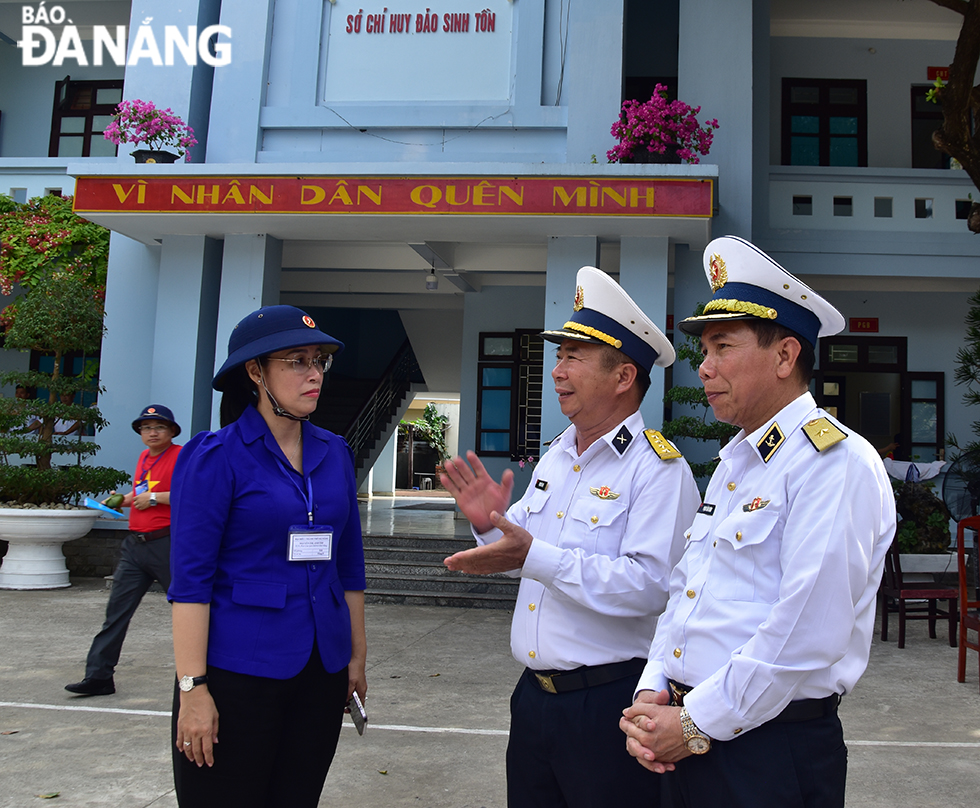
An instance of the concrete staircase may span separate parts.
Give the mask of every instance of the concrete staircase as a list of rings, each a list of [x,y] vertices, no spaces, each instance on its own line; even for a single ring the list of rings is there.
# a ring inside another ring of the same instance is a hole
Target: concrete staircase
[[[443,559],[455,552],[473,547],[472,539],[432,538],[413,536],[381,536],[363,535],[367,582],[366,601],[402,604],[511,609],[516,601],[519,579],[499,575],[474,576],[451,572],[443,564]]]

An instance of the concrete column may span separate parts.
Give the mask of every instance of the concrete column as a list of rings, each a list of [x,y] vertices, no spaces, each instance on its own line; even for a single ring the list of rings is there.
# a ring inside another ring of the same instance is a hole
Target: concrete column
[[[598,266],[598,240],[594,237],[553,237],[549,240],[547,264],[545,314],[545,330],[560,329],[571,314],[574,298],[576,273],[583,266]],[[542,423],[542,441],[548,441],[568,427],[568,421],[561,411],[551,383],[550,373],[554,365],[554,352],[548,344],[545,349],[543,364]]]
[[[238,234],[226,236],[223,252],[213,371],[217,370],[227,357],[228,340],[235,325],[246,315],[260,307],[279,304],[280,280],[282,264],[282,242],[274,237],[264,234]],[[215,393],[212,400],[212,428],[217,428],[219,394]]]
[[[719,203],[720,211],[712,226],[713,235],[736,234],[751,239],[753,204],[753,167],[758,164],[768,180],[768,117],[760,119],[754,108],[761,103],[768,103],[768,67],[759,63],[756,44],[767,50],[769,17],[768,0],[731,0],[722,4],[715,0],[684,0],[679,8],[678,98],[692,106],[701,106],[699,121],[717,118],[720,124],[710,152],[701,162],[720,166]],[[725,81],[719,81],[717,65],[724,65]],[[711,42],[711,58],[706,60],[704,45]],[[731,88],[743,88],[734,93]],[[764,77],[757,70],[765,70]]]
[[[255,163],[262,134],[259,122],[261,108],[265,102],[268,61],[272,36],[273,0],[237,0],[222,3],[220,22],[231,29],[233,46],[231,65],[214,73],[210,119],[210,132],[215,133],[209,139],[207,153],[209,163]],[[316,73],[316,63],[307,66],[310,72]],[[315,99],[310,98],[306,103],[313,103]]]
[[[568,107],[566,158],[567,163],[589,163],[593,154],[600,163],[606,162],[605,152],[616,144],[609,130],[620,112],[622,89],[622,69],[624,0],[609,0],[601,3],[577,3],[570,8],[564,99]]]
[[[106,389],[99,395],[99,409],[110,425],[95,437],[101,448],[95,463],[121,469],[132,469],[141,445],[130,428],[130,423],[150,401],[154,368],[154,341],[159,285],[159,264],[160,248],[147,246],[114,232],[111,236],[105,307],[106,332],[102,345],[100,363],[100,384]]]
[[[668,237],[622,237],[621,242],[619,282],[641,309],[662,331],[666,330],[668,273],[672,255]],[[656,366],[650,373],[651,385],[640,407],[647,428],[661,429],[663,419],[664,371]]]
[[[171,408],[187,437],[210,427],[212,397],[210,384],[214,368],[219,286],[220,282],[222,245],[219,241],[202,236],[165,236],[162,250],[154,346],[154,373],[151,382],[152,399]]]

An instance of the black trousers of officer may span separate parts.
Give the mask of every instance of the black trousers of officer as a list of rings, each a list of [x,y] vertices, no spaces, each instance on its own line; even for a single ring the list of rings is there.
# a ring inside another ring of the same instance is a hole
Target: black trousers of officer
[[[542,691],[530,671],[524,671],[511,698],[511,723],[507,755],[507,791],[509,808],[599,808],[634,805],[640,808],[658,808],[662,777],[644,769],[626,752],[626,737],[619,727],[622,711],[631,704],[638,676],[631,676],[606,684],[565,693],[553,694]]]
[[[85,678],[108,679],[113,675],[131,619],[146,592],[156,579],[167,591],[171,580],[170,565],[170,551],[171,543],[169,535],[144,543],[129,533],[121,545],[121,556],[113,574],[113,582],[106,610],[106,618],[99,632],[94,638],[87,658]]]
[[[219,714],[218,743],[214,747],[214,765],[199,767],[176,748],[176,730],[181,694],[175,681],[171,740],[176,794],[180,808],[316,808],[338,742],[345,708],[349,678],[347,666],[335,674],[325,671],[315,644],[309,662],[297,676],[284,680],[247,675],[207,666],[208,688]]]
[[[838,714],[834,712],[821,718],[798,722],[770,722],[727,742],[713,741],[710,750],[704,755],[687,757],[677,763],[675,771],[663,775],[666,786],[663,801],[665,808],[704,808],[709,805],[731,808],[843,808],[847,761],[847,751]]]

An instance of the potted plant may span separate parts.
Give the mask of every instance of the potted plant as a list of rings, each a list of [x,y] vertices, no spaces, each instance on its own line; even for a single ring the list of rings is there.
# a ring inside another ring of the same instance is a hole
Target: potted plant
[[[658,83],[649,101],[627,100],[623,102],[621,116],[612,126],[611,133],[620,142],[606,153],[609,162],[629,162],[638,161],[699,163],[700,156],[707,155],[712,144],[714,130],[720,127],[716,119],[706,121],[702,127],[696,119],[701,107],[692,107],[679,100],[667,101],[667,86]]]
[[[65,374],[62,360],[69,354],[92,354],[99,348],[103,332],[103,304],[108,232],[70,213],[71,199],[49,197],[20,206],[0,196],[0,290],[9,293],[16,281],[23,292],[0,315],[6,331],[5,348],[39,352],[51,358],[51,370],[9,371],[0,375],[0,383],[48,391],[47,399],[0,397],[0,457],[0,537],[9,543],[0,573],[0,588],[33,589],[69,586],[61,543],[85,535],[92,528],[97,512],[76,506],[83,495],[105,492],[129,481],[127,471],[81,464],[81,458],[96,454],[97,444],[56,434],[57,423],[76,423],[97,429],[106,425],[97,408],[73,403],[78,393],[94,389],[92,366],[74,374]],[[78,460],[65,467],[51,461],[58,455],[74,455]],[[10,458],[21,458],[21,465],[10,463]]]
[[[410,422],[402,420],[399,425],[399,433],[407,437],[407,451],[409,455],[408,480],[410,485],[414,478],[415,456],[418,452],[416,441],[423,441],[436,455],[434,470],[435,484],[439,485],[439,477],[443,472],[443,464],[449,457],[446,441],[446,431],[449,425],[449,418],[439,413],[434,403],[429,402],[424,409],[422,417]],[[425,458],[421,458],[425,467]]]
[[[190,161],[189,149],[197,144],[193,129],[169,108],[163,110],[157,109],[153,102],[136,100],[122,102],[118,105],[111,122],[104,131],[104,137],[117,145],[124,143],[146,144],[146,149],[137,149],[131,153],[138,163],[173,163],[181,156]]]

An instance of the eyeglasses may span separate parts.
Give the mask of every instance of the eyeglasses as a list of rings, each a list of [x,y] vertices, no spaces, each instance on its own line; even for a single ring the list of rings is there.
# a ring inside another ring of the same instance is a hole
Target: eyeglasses
[[[332,366],[333,356],[332,354],[326,356],[320,355],[315,356],[308,359],[302,358],[291,358],[267,357],[267,359],[289,363],[294,373],[298,375],[302,375],[311,369],[315,369],[324,375]]]
[[[166,431],[170,429],[170,427],[161,425],[154,426],[148,425],[143,425],[139,427],[139,432],[144,434],[149,433],[161,433]]]

